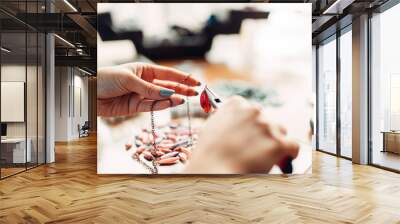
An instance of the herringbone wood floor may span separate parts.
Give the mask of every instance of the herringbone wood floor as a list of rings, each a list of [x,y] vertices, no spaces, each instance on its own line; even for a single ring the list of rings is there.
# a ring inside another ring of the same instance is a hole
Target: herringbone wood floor
[[[97,176],[96,171],[96,138],[90,137],[71,143],[57,145],[57,163],[40,167],[7,179],[0,181],[0,223],[178,223],[400,223],[400,175],[381,170],[373,167],[353,165],[348,161],[317,152],[314,154],[313,175],[288,177],[274,176],[164,176],[153,177],[137,176]]]

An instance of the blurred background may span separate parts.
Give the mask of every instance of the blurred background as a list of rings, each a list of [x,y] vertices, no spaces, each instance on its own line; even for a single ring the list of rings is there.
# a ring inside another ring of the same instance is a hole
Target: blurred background
[[[122,56],[136,58],[143,55],[157,62],[161,60],[186,59],[192,58],[205,60],[211,63],[223,63],[233,69],[242,71],[245,75],[264,76],[268,73],[290,74],[310,78],[311,67],[309,63],[311,59],[311,36],[304,31],[312,30],[309,18],[311,18],[311,4],[171,4],[125,4],[121,3],[109,4],[100,3],[98,7],[100,40],[98,44],[102,50],[108,50],[102,44],[108,45],[108,41],[127,40],[132,40],[134,50],[130,50],[128,55],[121,55],[121,59],[114,54],[103,52],[99,56],[98,65],[103,66],[133,60]],[[291,62],[291,66],[287,66],[287,62]]]
[[[192,74],[224,98],[233,95],[239,95],[263,105],[266,116],[271,120],[284,124],[289,129],[289,134],[303,144],[301,156],[295,163],[295,170],[299,173],[308,172],[311,165],[311,135],[313,127],[312,75],[311,20],[311,4],[227,4],[223,3],[209,4],[146,4],[98,3],[98,17],[97,58],[98,68],[124,63],[141,61],[175,67]],[[127,156],[122,151],[120,156],[112,156],[117,145],[122,148],[124,143],[140,125],[149,127],[148,113],[127,118],[98,119],[98,173],[141,173],[127,160],[122,158]],[[186,117],[186,106],[181,106],[167,111],[157,112],[156,123],[165,123],[173,119]],[[199,98],[190,98],[191,112],[192,116],[202,118],[206,116],[199,107]]]

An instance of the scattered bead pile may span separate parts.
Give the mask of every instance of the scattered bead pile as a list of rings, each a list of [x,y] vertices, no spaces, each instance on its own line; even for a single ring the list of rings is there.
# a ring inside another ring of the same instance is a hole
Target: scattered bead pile
[[[175,122],[173,122],[168,125],[157,127],[156,139],[155,143],[157,144],[156,151],[153,150],[153,136],[150,129],[143,128],[140,134],[134,137],[134,142],[128,142],[125,144],[126,150],[130,150],[134,146],[136,147],[136,151],[133,156],[135,158],[143,158],[149,161],[155,160],[158,165],[172,165],[177,163],[180,161],[184,163],[191,158],[192,150],[196,143],[198,138],[197,129],[192,128],[192,133],[190,133],[187,127]]]

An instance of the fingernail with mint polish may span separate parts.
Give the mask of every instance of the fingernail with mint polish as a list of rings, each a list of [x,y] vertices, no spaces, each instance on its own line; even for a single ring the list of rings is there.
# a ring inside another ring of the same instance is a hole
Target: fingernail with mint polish
[[[160,92],[160,96],[164,97],[168,97],[175,93],[175,92],[174,90],[166,89],[161,89]]]

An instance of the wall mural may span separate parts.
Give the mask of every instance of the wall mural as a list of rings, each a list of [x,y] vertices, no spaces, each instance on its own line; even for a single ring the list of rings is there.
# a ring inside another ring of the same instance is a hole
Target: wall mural
[[[311,150],[313,98],[311,83],[311,20],[311,4],[268,4],[262,3],[240,4],[125,4],[98,3],[98,63],[97,86],[98,138],[98,174],[235,174],[252,173],[275,174],[302,174],[311,172],[312,154]],[[291,22],[282,23],[283,19]]]

